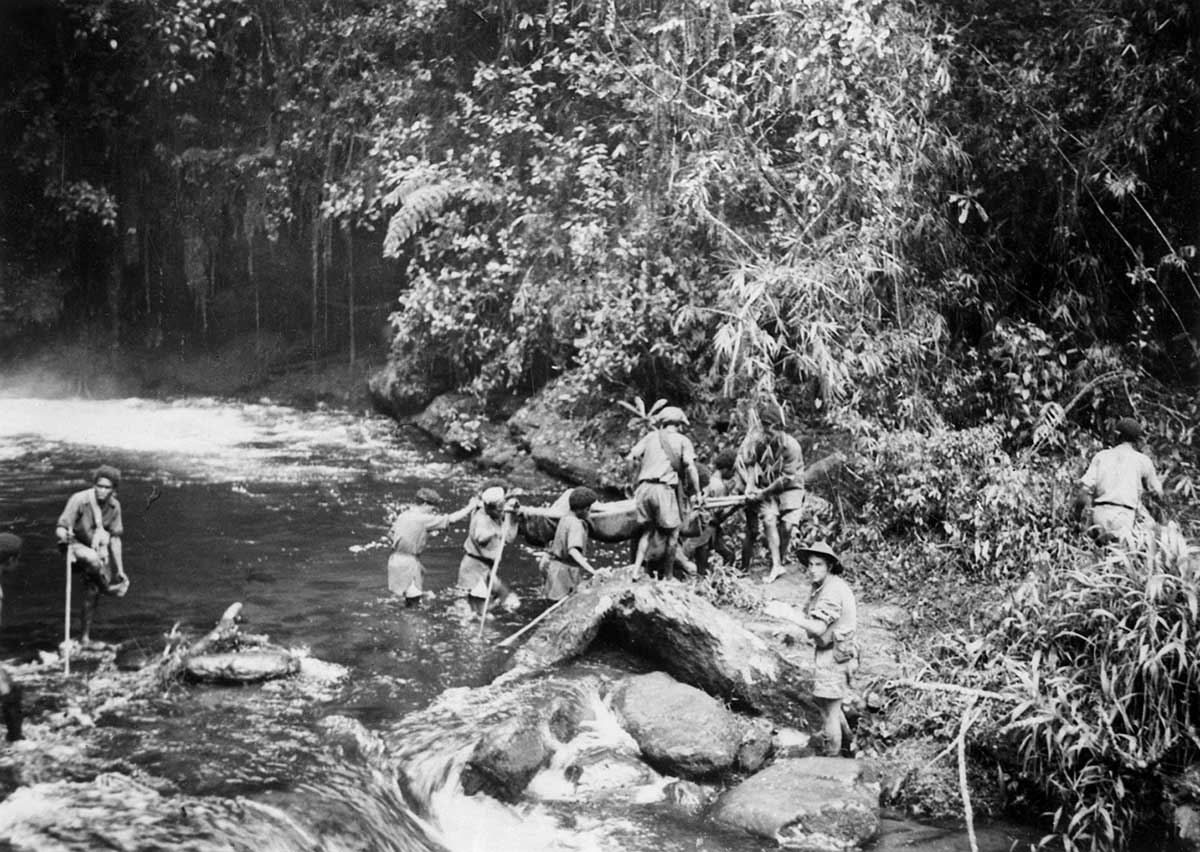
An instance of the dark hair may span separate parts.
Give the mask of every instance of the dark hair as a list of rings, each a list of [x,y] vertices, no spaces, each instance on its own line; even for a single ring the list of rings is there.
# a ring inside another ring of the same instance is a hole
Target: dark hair
[[[108,479],[112,484],[115,490],[119,486],[121,477],[120,470],[108,464],[102,464],[94,470],[92,474],[92,480],[93,484],[102,478]]]
[[[732,449],[726,449],[717,454],[713,461],[713,467],[718,471],[724,473],[732,470],[736,467],[737,452]]]
[[[577,487],[570,492],[568,499],[568,504],[571,511],[576,511],[587,508],[594,504],[598,499],[596,492],[589,488],[585,487]]]
[[[5,561],[12,557],[17,556],[20,552],[24,541],[18,536],[14,534],[5,532],[7,533],[0,533],[0,561]]]
[[[1123,441],[1134,441],[1141,438],[1144,434],[1144,430],[1142,426],[1136,419],[1130,417],[1126,417],[1119,420],[1114,427],[1118,438]]]
[[[442,502],[442,498],[440,494],[432,488],[422,487],[416,492],[415,497],[418,502],[431,505],[438,505]]]

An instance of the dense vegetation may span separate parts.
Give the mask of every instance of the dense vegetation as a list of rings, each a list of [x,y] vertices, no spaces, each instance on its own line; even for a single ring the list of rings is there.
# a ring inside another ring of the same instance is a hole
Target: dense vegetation
[[[631,394],[687,402],[700,420],[746,398],[777,397],[806,419],[849,436],[852,464],[837,515],[846,544],[875,556],[882,588],[940,576],[968,583],[1007,583],[1034,569],[1081,564],[1069,506],[1073,475],[1111,417],[1131,412],[1148,421],[1176,509],[1193,498],[1197,368],[1200,364],[1200,127],[1200,24],[1193,4],[1176,0],[713,0],[527,1],[517,0],[173,0],[15,0],[0,7],[0,141],[7,156],[0,163],[0,339],[55,330],[133,349],[284,335],[312,356],[353,349],[389,314],[394,366],[432,393],[462,387],[492,402],[558,382],[558,399],[580,412]],[[1066,737],[1038,710],[1059,699],[1045,695],[1016,720],[1034,733],[1021,747],[1069,815],[1056,829],[1076,846],[1119,843],[1142,810],[1118,788],[1129,761],[1167,741],[1182,755],[1175,716],[1150,726],[1147,745],[1059,750]],[[1062,694],[1086,687],[1108,648],[1068,649],[996,628],[991,647],[1031,663],[1071,651]],[[1092,592],[1055,587],[1041,606],[1050,625],[1071,619],[1060,603]],[[1124,567],[1113,566],[1103,594],[1134,594]],[[1079,761],[1094,756],[1120,772],[1099,779]],[[1171,611],[1195,621],[1194,604],[1175,595]],[[1114,722],[1080,717],[1081,731]]]

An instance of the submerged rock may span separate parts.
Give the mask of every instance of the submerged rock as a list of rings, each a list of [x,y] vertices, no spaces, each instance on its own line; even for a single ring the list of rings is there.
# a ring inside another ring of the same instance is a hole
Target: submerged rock
[[[625,728],[632,736],[651,765],[666,773],[692,778],[713,776],[727,771],[734,765],[742,738],[743,728],[738,719],[722,704],[699,689],[680,683],[664,673],[658,672],[629,678],[618,690],[613,705],[623,719]]]
[[[868,775],[865,765],[858,761],[838,758],[811,757],[780,761],[722,794],[714,806],[711,816],[717,822],[777,842],[784,847],[815,852],[840,852],[860,846],[875,837],[879,829],[878,799],[880,786]]]

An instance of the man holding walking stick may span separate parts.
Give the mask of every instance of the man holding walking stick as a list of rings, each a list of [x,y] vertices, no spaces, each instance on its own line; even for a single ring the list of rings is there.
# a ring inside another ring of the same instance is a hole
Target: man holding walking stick
[[[124,570],[121,538],[123,534],[121,507],[116,495],[120,480],[120,470],[103,463],[92,474],[92,487],[72,494],[57,522],[56,535],[60,548],[83,577],[81,645],[91,644],[90,632],[100,594],[124,596],[131,582]]]

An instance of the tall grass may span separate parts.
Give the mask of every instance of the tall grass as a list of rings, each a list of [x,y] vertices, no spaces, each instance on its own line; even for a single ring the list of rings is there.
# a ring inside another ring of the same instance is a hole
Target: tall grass
[[[1132,549],[1111,552],[1093,567],[1045,571],[1014,595],[988,639],[992,664],[1007,670],[1010,689],[1022,697],[1006,719],[1004,729],[1016,743],[1025,779],[1036,784],[1058,805],[1046,843],[1057,840],[1069,851],[1123,849],[1161,802],[1161,780],[1200,756],[1200,738],[1195,727],[1200,714],[1200,597],[1197,590],[1198,561],[1173,522],[1146,536]]]

